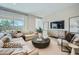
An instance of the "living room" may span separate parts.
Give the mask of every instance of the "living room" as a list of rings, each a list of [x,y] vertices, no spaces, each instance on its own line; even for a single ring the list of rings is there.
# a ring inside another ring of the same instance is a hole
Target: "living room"
[[[79,38],[78,34],[79,30],[78,26],[79,10],[79,4],[77,3],[0,3],[0,55],[78,55],[79,53],[79,41],[78,37]]]

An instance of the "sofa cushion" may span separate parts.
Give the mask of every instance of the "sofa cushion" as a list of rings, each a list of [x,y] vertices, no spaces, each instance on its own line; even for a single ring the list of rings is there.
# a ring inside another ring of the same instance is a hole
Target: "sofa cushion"
[[[23,50],[26,51],[28,52],[26,53],[29,53],[33,51],[35,49],[34,46],[33,46],[31,41],[26,42],[26,44],[27,45],[23,46]]]
[[[71,41],[75,34],[71,33],[67,33],[65,37],[65,41],[66,39],[68,42],[72,42]]]
[[[21,44],[19,43],[11,42],[7,42],[9,43],[4,43],[3,49],[4,48],[22,48]]]
[[[14,51],[16,50],[11,48],[10,49],[4,48],[0,48],[0,55],[9,55]]]
[[[52,33],[54,37],[58,37],[58,31],[53,31]]]
[[[21,46],[27,45],[26,44],[26,43],[22,37],[18,38],[14,38],[10,41],[16,43],[21,44]]]
[[[55,37],[56,38],[60,37],[64,37],[65,39],[65,31],[57,30],[49,30],[48,32],[48,36]]]
[[[0,33],[0,37],[1,39],[4,35],[4,33]]]
[[[17,49],[10,55],[27,55],[27,51],[23,51],[23,49]]]
[[[4,44],[2,40],[0,40],[0,48],[2,48]]]
[[[60,39],[57,39],[59,45],[63,44],[63,46],[68,46],[68,41]],[[63,43],[62,44],[62,42],[63,42]]]
[[[9,42],[10,40],[11,39],[7,36],[4,36],[4,37],[0,39],[4,42]]]
[[[24,53],[24,55],[27,54],[28,54],[34,51],[35,49],[32,44],[31,41],[26,42],[26,45],[22,46],[23,49],[21,50],[15,50],[12,54],[12,55],[21,54],[23,55]]]

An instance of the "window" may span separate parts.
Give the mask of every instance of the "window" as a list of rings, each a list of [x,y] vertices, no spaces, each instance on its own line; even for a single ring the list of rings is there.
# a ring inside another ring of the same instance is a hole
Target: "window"
[[[43,20],[38,18],[36,18],[36,29],[42,28],[43,30]]]
[[[14,28],[17,30],[22,30],[22,29],[24,26],[24,20],[17,19],[19,20],[14,20]]]
[[[22,30],[22,29],[24,25],[24,20],[22,19],[20,20],[19,18],[18,20],[16,19],[12,20],[14,19],[8,19],[0,18],[0,33],[1,31],[5,31],[16,30]]]
[[[79,34],[79,16],[75,17],[71,17],[70,20],[69,26],[70,24],[70,30],[69,28],[70,32],[77,33]]]

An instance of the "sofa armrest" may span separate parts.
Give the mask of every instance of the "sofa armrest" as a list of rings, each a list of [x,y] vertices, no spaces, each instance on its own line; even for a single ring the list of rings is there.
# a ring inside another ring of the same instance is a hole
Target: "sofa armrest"
[[[35,37],[35,34],[28,34],[30,35],[25,35],[25,40],[28,41]]]

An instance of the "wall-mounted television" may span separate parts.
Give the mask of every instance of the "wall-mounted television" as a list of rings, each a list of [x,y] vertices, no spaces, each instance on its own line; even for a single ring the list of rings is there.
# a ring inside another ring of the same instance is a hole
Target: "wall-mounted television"
[[[54,21],[50,22],[50,29],[64,29],[64,21],[63,20],[61,21]]]

